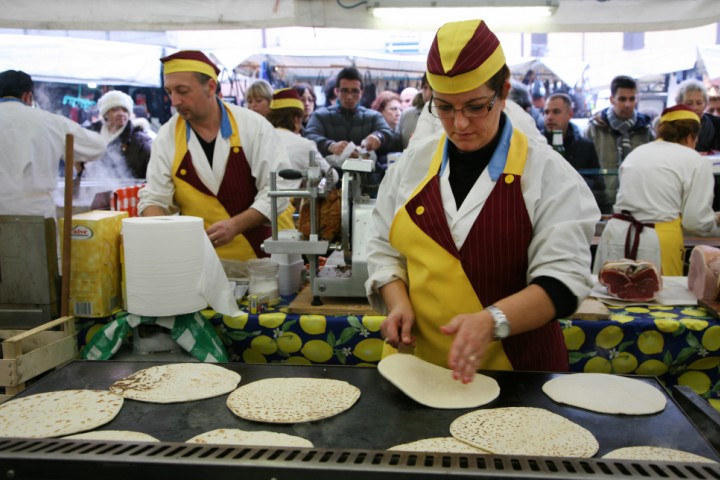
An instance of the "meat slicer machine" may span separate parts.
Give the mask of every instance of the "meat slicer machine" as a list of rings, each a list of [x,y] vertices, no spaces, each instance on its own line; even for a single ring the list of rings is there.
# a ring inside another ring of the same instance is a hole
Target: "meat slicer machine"
[[[375,160],[349,158],[342,163],[341,192],[341,222],[339,243],[320,239],[318,233],[319,200],[327,196],[335,188],[331,181],[323,182],[324,177],[315,160],[314,153],[310,152],[309,166],[305,171],[285,170],[271,173],[270,185],[272,237],[263,242],[264,251],[271,254],[304,254],[309,260],[309,281],[313,296],[312,305],[322,305],[321,297],[366,297],[364,285],[368,277],[365,236],[375,202],[367,193],[363,183],[375,169]],[[310,207],[310,233],[308,239],[278,239],[278,222],[277,201],[279,197],[301,198],[308,202]],[[305,189],[277,189],[277,175],[288,180],[305,179]],[[327,255],[328,251],[332,251],[321,269],[317,258]]]

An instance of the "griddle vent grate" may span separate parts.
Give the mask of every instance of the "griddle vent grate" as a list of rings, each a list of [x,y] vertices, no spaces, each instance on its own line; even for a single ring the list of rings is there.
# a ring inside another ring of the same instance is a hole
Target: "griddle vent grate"
[[[266,475],[292,474],[293,478],[326,479],[341,476],[343,480],[376,476],[380,478],[407,478],[408,474],[424,478],[442,478],[448,475],[477,478],[596,479],[619,478],[720,480],[720,464],[705,464],[534,457],[377,451],[373,450],[236,447],[171,443],[116,442],[48,439],[1,439],[0,444],[0,478],[60,478],[63,472],[54,467],[59,462],[72,466],[73,479],[97,478],[101,475],[106,479],[121,478],[113,473],[121,465],[135,467],[140,478],[159,468],[169,477],[174,472],[185,478],[207,478],[209,471],[220,472],[245,468],[254,473],[250,478],[272,478]]]

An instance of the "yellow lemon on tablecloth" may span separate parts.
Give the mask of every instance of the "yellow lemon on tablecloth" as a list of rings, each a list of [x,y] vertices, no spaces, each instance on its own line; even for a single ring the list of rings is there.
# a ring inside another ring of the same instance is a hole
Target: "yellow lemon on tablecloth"
[[[642,362],[635,371],[636,374],[641,375],[660,376],[666,373],[668,368],[662,361],[655,359],[652,359]]]
[[[584,372],[589,373],[611,373],[612,367],[610,363],[606,358],[602,357],[593,357],[585,364],[584,368]]]
[[[720,357],[707,357],[695,361],[686,367],[691,370],[705,370],[714,369],[720,365]]]
[[[720,412],[720,399],[709,399],[709,402],[713,408],[719,412]]]
[[[620,323],[627,323],[631,322],[635,320],[635,317],[629,315],[613,314],[610,318],[611,320],[616,321]]]
[[[637,307],[628,307],[627,306],[626,311],[632,313],[648,313],[651,311],[646,307],[639,307],[635,306]]]
[[[659,331],[650,330],[641,333],[638,338],[637,344],[640,351],[646,355],[650,355],[660,353],[663,351],[664,343],[664,337]]]
[[[681,324],[677,320],[666,318],[655,318],[654,322],[659,331],[666,333],[670,333],[675,332],[679,328]]]
[[[706,320],[696,319],[689,319],[685,318],[680,320],[680,321],[687,329],[695,331],[701,331],[708,327],[708,323]]]
[[[659,312],[654,312],[650,313],[651,316],[657,318],[676,318],[680,315],[674,314],[676,313],[668,312],[661,311]]]
[[[635,356],[627,352],[620,352],[616,357],[611,360],[611,364],[613,372],[620,374],[625,374],[633,372],[638,366],[638,362]]]
[[[711,381],[707,374],[697,371],[687,371],[678,377],[678,384],[690,387],[693,391],[699,395],[706,393],[710,389]]]
[[[263,364],[267,363],[266,357],[259,352],[251,348],[244,350],[242,355],[244,363],[259,364]]]
[[[260,335],[252,339],[251,344],[252,349],[259,352],[264,355],[270,355],[275,353],[279,349],[274,339],[266,335]]]
[[[200,312],[206,320],[210,320],[211,319],[215,316],[216,312],[214,310],[210,309],[205,309]]]
[[[709,328],[703,335],[702,340],[702,344],[705,349],[712,352],[717,351],[720,347],[720,326],[716,325]]]
[[[623,338],[623,332],[621,328],[615,325],[611,325],[602,329],[597,335],[595,339],[596,345],[602,348],[609,349],[614,347],[620,343]]]
[[[296,334],[292,332],[283,332],[276,340],[277,346],[283,351],[287,353],[294,353],[301,349],[302,345],[302,341],[300,337]]]
[[[576,326],[571,326],[571,327],[562,329],[563,334],[565,343],[568,350],[578,350],[582,346],[585,341],[586,337],[584,331],[580,327]]]
[[[371,332],[375,332],[379,331],[382,323],[386,317],[384,316],[369,315],[365,315],[362,320],[362,324],[367,330]]]
[[[85,343],[89,343],[96,333],[102,329],[105,325],[103,324],[95,324],[90,327],[87,331],[85,337]]]
[[[333,348],[327,342],[320,340],[309,340],[302,348],[301,353],[305,357],[313,362],[320,363],[326,362],[332,358],[333,354]]]
[[[354,347],[353,353],[356,357],[367,362],[375,362],[380,361],[384,344],[383,340],[375,338],[369,338],[361,341]]]
[[[297,365],[310,365],[313,363],[312,362],[304,357],[300,356],[291,356],[284,361],[284,363],[288,364]]]
[[[325,316],[321,315],[302,315],[299,321],[301,329],[306,333],[315,335],[319,334],[323,334],[326,330],[327,322]]]
[[[286,313],[276,312],[271,313],[259,314],[258,321],[261,326],[268,328],[276,328],[283,324],[286,317]]]
[[[685,309],[680,312],[684,315],[695,316],[706,316],[707,314],[708,313],[704,310],[700,309]]]
[[[236,317],[223,316],[223,323],[227,326],[234,329],[243,329],[247,322],[248,318],[248,314],[244,313]]]

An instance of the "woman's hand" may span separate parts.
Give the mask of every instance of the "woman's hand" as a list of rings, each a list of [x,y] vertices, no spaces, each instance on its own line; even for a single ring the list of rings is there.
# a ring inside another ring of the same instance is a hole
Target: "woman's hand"
[[[472,381],[488,346],[492,340],[494,322],[492,317],[486,310],[474,313],[457,315],[446,325],[439,328],[444,335],[455,335],[448,357],[448,366],[453,372],[453,378],[466,384]]]
[[[414,349],[415,343],[415,338],[412,332],[412,327],[414,323],[414,311],[409,303],[406,305],[398,305],[389,312],[386,318],[381,325],[381,332],[383,336],[389,344],[396,348],[409,347]]]

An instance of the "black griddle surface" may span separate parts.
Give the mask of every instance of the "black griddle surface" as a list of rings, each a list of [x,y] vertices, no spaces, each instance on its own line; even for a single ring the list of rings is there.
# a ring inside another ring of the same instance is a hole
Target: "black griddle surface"
[[[475,409],[442,410],[426,407],[410,399],[372,368],[343,366],[297,365],[228,363],[220,365],[241,374],[241,386],[260,379],[276,377],[308,377],[344,380],[361,389],[361,397],[352,408],[334,417],[313,422],[293,424],[275,424],[246,421],[234,415],[226,405],[226,395],[199,401],[168,404],[157,404],[126,400],[117,418],[97,430],[132,430],[146,433],[166,442],[182,442],[203,432],[221,428],[237,428],[245,430],[266,430],[300,436],[311,441],[316,448],[338,448],[382,450],[395,445],[430,437],[450,436],[449,427],[454,419]],[[668,398],[667,408],[662,412],[650,415],[613,415],[596,413],[556,403],[543,393],[541,387],[548,380],[562,374],[493,371],[483,373],[496,379],[501,387],[500,396],[493,402],[480,408],[514,407],[519,406],[543,408],[563,416],[591,431],[598,440],[600,447],[597,457],[621,447],[650,445],[684,450],[718,461],[720,457],[674,401],[654,379],[642,379],[663,391]],[[17,396],[21,397],[43,392],[67,389],[107,389],[112,383],[141,369],[165,363],[159,362],[82,361],[76,360],[48,375]]]

